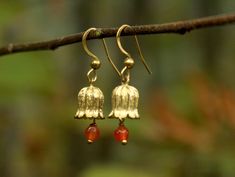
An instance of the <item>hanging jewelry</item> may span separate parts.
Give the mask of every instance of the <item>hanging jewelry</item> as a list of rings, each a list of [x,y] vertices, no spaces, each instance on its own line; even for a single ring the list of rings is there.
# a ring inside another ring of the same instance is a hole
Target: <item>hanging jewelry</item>
[[[124,63],[124,67],[120,72],[114,64],[111,59],[109,55],[105,41],[103,39],[103,43],[105,48],[106,54],[110,62],[117,73],[120,76],[121,80],[121,85],[116,87],[112,92],[112,110],[109,115],[109,118],[114,118],[119,119],[119,124],[118,128],[114,131],[114,136],[116,140],[121,142],[123,144],[127,144],[129,133],[128,129],[125,127],[124,122],[126,118],[135,119],[139,119],[138,107],[139,93],[137,89],[129,84],[130,78],[130,71],[133,67],[134,65],[134,61],[130,54],[125,50],[123,48],[121,44],[120,37],[122,31],[126,28],[132,28],[128,25],[122,25],[118,30],[116,36],[117,44],[122,53],[126,56]],[[137,46],[138,51],[142,62],[149,73],[150,74],[152,73],[151,72],[142,54],[138,40],[136,35],[135,34],[135,39]]]
[[[100,68],[101,63],[97,56],[96,56],[91,52],[88,50],[86,40],[87,37],[91,31],[95,31],[98,29],[94,28],[89,28],[88,30],[84,32],[82,39],[82,44],[85,51],[92,59],[91,66],[90,64],[91,68],[88,72],[87,75],[88,81],[90,85],[81,89],[78,94],[78,107],[77,111],[75,115],[75,119],[90,119],[94,122],[90,124],[85,131],[85,135],[87,139],[88,143],[92,143],[99,138],[100,134],[99,128],[98,127],[95,121],[97,119],[104,119],[103,112],[104,96],[101,90],[93,85],[97,78],[96,70]]]

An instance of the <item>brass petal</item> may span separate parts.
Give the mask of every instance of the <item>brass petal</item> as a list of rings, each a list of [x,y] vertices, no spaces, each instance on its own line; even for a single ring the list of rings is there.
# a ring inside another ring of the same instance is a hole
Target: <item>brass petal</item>
[[[112,95],[112,110],[110,114],[109,113],[109,118],[116,118],[122,120],[126,118],[137,119],[139,118],[138,109],[138,103],[139,95],[138,90],[134,87],[127,84],[123,84],[119,86],[118,86],[113,90]]]
[[[78,109],[75,115],[75,118],[82,119],[102,119],[104,118],[102,109],[103,109],[104,100],[104,96],[102,92],[99,88],[95,87],[92,85],[82,88],[78,94]]]

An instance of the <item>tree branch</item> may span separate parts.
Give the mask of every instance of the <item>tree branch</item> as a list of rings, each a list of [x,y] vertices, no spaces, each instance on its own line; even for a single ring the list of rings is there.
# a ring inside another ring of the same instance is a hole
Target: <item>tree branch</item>
[[[127,28],[122,32],[122,36],[139,35],[150,34],[171,33],[184,34],[192,30],[216,26],[221,26],[227,24],[235,23],[235,13],[231,14],[221,15],[216,16],[206,17],[197,19],[182,21],[168,23],[160,24],[143,25],[137,26],[132,26],[132,28]],[[13,44],[11,43],[6,46],[0,47],[0,56],[9,54],[29,51],[44,50],[54,50],[59,47],[79,42],[82,40],[83,31],[82,33],[78,33],[58,38],[50,40],[37,42],[17,44]],[[116,35],[118,28],[100,28],[95,32],[91,32],[87,38],[88,39],[98,39],[112,37]]]

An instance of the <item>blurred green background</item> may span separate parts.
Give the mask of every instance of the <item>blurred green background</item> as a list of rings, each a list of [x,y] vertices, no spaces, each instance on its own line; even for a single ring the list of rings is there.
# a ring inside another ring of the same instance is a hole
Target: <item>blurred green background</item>
[[[123,44],[130,52],[136,60],[136,64],[132,71],[131,84],[139,89],[140,95],[139,112],[142,120],[137,121],[127,120],[126,124],[130,133],[130,138],[127,146],[123,146],[114,140],[113,132],[118,125],[118,121],[106,119],[98,122],[102,137],[92,145],[88,145],[84,137],[84,130],[91,122],[87,120],[73,120],[77,107],[77,94],[80,89],[88,85],[86,75],[89,68],[90,59],[84,52],[80,43],[62,47],[55,51],[37,51],[0,57],[0,177],[120,177],[127,177],[131,176],[142,177],[235,177],[235,78],[235,25],[228,26],[208,28],[191,32],[185,35],[167,34],[138,36],[146,59],[154,73],[149,76],[139,59],[133,37],[123,37]],[[10,43],[15,43],[44,40],[84,31],[90,27],[117,27],[125,23],[132,25],[162,23],[197,18],[205,16],[234,12],[235,8],[235,0],[142,0],[116,1],[102,0],[98,1],[80,0],[49,0],[45,1],[35,0],[0,0],[0,47]],[[105,106],[104,111],[107,116],[111,108],[111,93],[113,88],[120,84],[120,80],[106,59],[101,40],[88,41],[89,48],[100,57],[102,64],[96,84],[103,92],[105,96]],[[123,65],[123,57],[117,47],[114,38],[109,38],[107,42],[112,56],[120,69]]]

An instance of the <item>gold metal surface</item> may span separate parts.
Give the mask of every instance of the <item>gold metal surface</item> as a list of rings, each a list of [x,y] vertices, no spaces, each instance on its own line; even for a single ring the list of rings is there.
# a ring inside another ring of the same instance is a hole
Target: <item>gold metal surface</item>
[[[123,25],[119,28],[117,32],[116,37],[117,44],[120,50],[123,54],[127,56],[127,58],[132,58],[130,54],[122,47],[121,42],[120,36],[122,31],[126,28],[132,28],[130,27],[132,26],[125,24]],[[147,64],[146,60],[145,60],[140,47],[140,44],[139,44],[137,36],[135,34],[134,38],[135,37],[136,44],[138,51],[138,52],[140,56],[141,60],[149,74],[151,74],[152,73],[148,65]]]
[[[129,70],[130,69],[133,67],[134,63],[134,61],[130,65],[129,60],[130,59],[132,59],[133,60],[131,56],[122,46],[120,36],[122,31],[126,28],[130,28],[132,27],[124,23],[118,30],[116,35],[116,39],[118,47],[123,54],[127,56],[126,60],[124,60],[129,62],[124,62],[125,66],[127,66]],[[135,40],[139,55],[141,60],[150,75],[152,73],[142,53],[138,39],[136,35],[135,36]],[[108,48],[106,44],[105,39],[102,39],[103,44],[108,60],[113,68],[120,77],[121,75],[121,73],[112,60],[109,53]]]
[[[95,60],[99,61],[98,57],[95,55],[88,49],[86,39],[90,32],[92,31],[96,31],[98,29],[94,28],[89,28],[89,29],[85,31],[82,37],[82,44],[84,49],[89,56],[94,60]]]
[[[127,56],[127,57],[124,62],[124,66],[125,65],[121,71],[120,72],[112,61],[108,52],[107,47],[105,42],[103,42],[106,53],[107,56],[111,64],[120,77],[122,82],[122,85],[118,86],[113,90],[112,95],[112,110],[110,114],[109,113],[109,118],[114,118],[119,119],[122,123],[126,118],[135,119],[139,119],[138,109],[138,105],[139,95],[138,90],[134,87],[129,85],[130,77],[130,70],[134,65],[134,61],[131,56],[122,46],[120,38],[121,32],[126,28],[132,28],[128,25],[124,24],[118,30],[116,35],[116,39],[118,47],[123,54]],[[151,72],[145,60],[141,51],[139,43],[136,35],[135,34],[135,39],[137,46],[137,47],[141,60],[145,67],[147,71],[151,74]],[[123,142],[124,144],[128,142]]]
[[[116,71],[119,76],[121,76],[121,74],[116,66],[113,62],[110,56],[107,45],[104,38],[102,40],[106,55],[107,55],[108,60],[112,66],[115,71]]]
[[[126,83],[121,84],[123,85],[118,86],[113,90],[112,95],[112,110],[110,114],[109,113],[109,118],[115,118],[120,120],[121,121],[122,121],[127,118],[133,119],[137,119],[139,118],[138,109],[138,103],[139,95],[138,91],[135,87],[131,86]]]
[[[127,144],[127,140],[122,140],[122,145],[126,145]]]
[[[89,28],[89,29],[85,31],[82,38],[82,42],[84,49],[89,56],[92,57],[93,61],[91,63],[91,69],[88,71],[87,76],[90,86],[86,87],[85,87],[79,91],[78,96],[78,107],[77,111],[75,115],[75,118],[80,119],[94,119],[92,120],[99,119],[104,119],[103,113],[102,109],[103,109],[104,100],[104,96],[101,90],[97,87],[93,86],[93,84],[96,80],[97,78],[96,71],[100,66],[100,62],[97,56],[94,55],[87,47],[86,39],[90,32],[92,31],[96,31],[96,28]]]
[[[75,118],[80,119],[104,119],[103,113],[102,109],[103,109],[104,100],[104,96],[102,92],[99,88],[95,87],[92,85],[88,86],[90,87],[86,87],[80,90],[80,91],[78,94],[78,109],[75,115]]]

